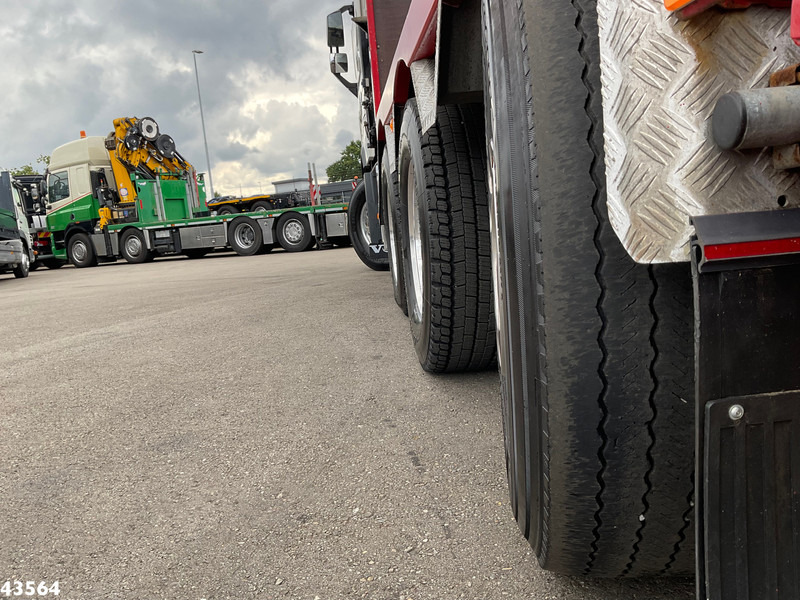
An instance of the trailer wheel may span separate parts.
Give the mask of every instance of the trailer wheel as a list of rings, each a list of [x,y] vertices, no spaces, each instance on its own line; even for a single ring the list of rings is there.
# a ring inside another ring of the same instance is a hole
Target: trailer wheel
[[[80,232],[72,235],[69,239],[67,246],[67,255],[70,262],[77,268],[91,267],[97,265],[97,259],[89,236],[84,233]]]
[[[268,212],[274,210],[274,206],[272,202],[266,201],[260,200],[262,201],[257,201],[252,204],[250,208],[250,212]]]
[[[361,181],[352,193],[348,207],[348,224],[350,239],[358,257],[370,269],[378,271],[384,271],[389,269],[389,259],[384,245],[370,245],[368,209],[367,208],[365,183]]]
[[[277,239],[282,248],[290,252],[297,252],[304,251],[310,248],[314,241],[306,215],[293,211],[283,213],[276,223],[277,233]]]
[[[516,1],[482,0],[485,96],[499,358],[507,468],[512,508],[542,567],[574,575],[625,576],[690,573],[693,569],[693,370],[691,277],[687,264],[639,265],[630,259],[609,224],[606,204],[597,13],[593,0]]]
[[[219,215],[238,214],[239,212],[238,210],[231,206],[221,206],[217,211],[218,216]]]
[[[143,232],[136,229],[128,229],[122,235],[120,239],[120,252],[125,260],[129,263],[134,264],[140,264],[148,261],[149,257],[154,257],[153,253],[147,249]]]
[[[27,247],[23,246],[23,250],[21,259],[20,264],[12,269],[15,278],[27,278],[31,269],[31,265]]]
[[[485,369],[495,366],[496,343],[492,296],[489,218],[484,151],[484,129],[481,107],[477,105],[446,106],[438,108],[436,124],[423,135],[415,100],[406,103],[401,130],[398,164],[400,212],[404,215],[406,231],[403,253],[407,303],[412,335],[418,359],[424,370],[432,372],[453,372]]]
[[[381,196],[383,203],[381,214],[382,236],[386,246],[392,280],[395,302],[407,317],[408,313],[402,242],[405,238],[403,223],[403,217],[400,210],[397,189],[397,173],[389,174],[389,159],[388,150],[385,150],[382,158],[381,181]]]
[[[251,256],[257,253],[261,247],[263,242],[262,232],[258,224],[252,219],[246,216],[242,216],[234,219],[230,224],[228,230],[228,239],[233,250],[240,256]]]

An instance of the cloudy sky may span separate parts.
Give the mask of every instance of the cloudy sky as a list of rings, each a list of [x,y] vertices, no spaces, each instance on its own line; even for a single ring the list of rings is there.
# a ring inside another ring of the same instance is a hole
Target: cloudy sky
[[[81,129],[89,135],[105,135],[112,130],[112,119],[123,116],[154,117],[163,132],[172,135],[181,154],[201,171],[207,171],[192,54],[193,49],[204,50],[197,60],[215,192],[226,194],[273,192],[272,181],[307,176],[307,162],[315,162],[320,181],[326,181],[325,168],[339,158],[342,149],[357,136],[357,100],[329,74],[324,15],[345,3],[341,0],[192,0],[140,0],[131,3],[120,0],[3,0],[3,18],[0,24],[0,69],[3,93],[0,102],[0,168],[12,168],[34,162],[40,154],[50,154],[55,147],[77,138]]]

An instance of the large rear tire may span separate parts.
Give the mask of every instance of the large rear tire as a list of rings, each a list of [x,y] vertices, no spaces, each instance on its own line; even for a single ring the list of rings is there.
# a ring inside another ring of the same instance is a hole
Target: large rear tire
[[[276,226],[276,235],[278,242],[283,249],[289,252],[301,252],[310,248],[314,242],[314,236],[312,235],[308,218],[305,214],[293,211],[290,211],[283,214],[278,220]]]
[[[400,138],[398,165],[400,211],[405,217],[404,268],[409,319],[417,356],[424,370],[437,373],[479,370],[494,366],[496,349],[492,294],[488,199],[487,200],[483,120],[479,105],[447,106],[438,108],[436,124],[423,135],[415,100],[410,100],[404,110]]]
[[[370,244],[368,215],[366,197],[366,184],[362,181],[352,193],[348,207],[348,228],[353,247],[360,260],[370,269],[378,271],[384,271],[389,269],[389,258],[384,245]]]
[[[228,237],[230,245],[236,254],[240,256],[251,256],[259,252],[263,244],[263,236],[260,227],[257,222],[249,217],[241,216],[236,218],[229,224],[228,231]]]
[[[507,467],[512,508],[542,567],[566,573],[617,577],[653,574],[687,574],[693,570],[693,367],[691,282],[688,265],[642,265],[632,262],[609,225],[606,205],[597,18],[594,0],[482,0],[488,157],[492,200],[493,254]]]
[[[139,264],[147,262],[154,256],[153,252],[147,249],[144,233],[136,229],[128,229],[122,235],[120,241],[120,253],[127,262],[133,264]]]

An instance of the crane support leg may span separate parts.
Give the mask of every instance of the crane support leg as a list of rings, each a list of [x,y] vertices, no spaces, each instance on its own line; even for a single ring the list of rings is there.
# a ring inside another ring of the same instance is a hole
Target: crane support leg
[[[692,244],[692,268],[694,277],[696,382],[696,488],[695,495],[698,598],[714,600],[800,598],[800,209],[731,215],[706,216],[693,219],[697,234]]]

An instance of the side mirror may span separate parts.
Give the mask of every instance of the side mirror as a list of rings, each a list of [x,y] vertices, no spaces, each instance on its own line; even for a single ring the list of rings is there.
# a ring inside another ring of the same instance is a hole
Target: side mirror
[[[327,33],[328,45],[331,48],[338,48],[345,45],[343,18],[341,12],[337,11],[328,15],[327,22],[328,35]]]
[[[336,74],[348,73],[348,56],[344,53],[336,53],[331,56],[330,61],[330,67],[331,73]]]

